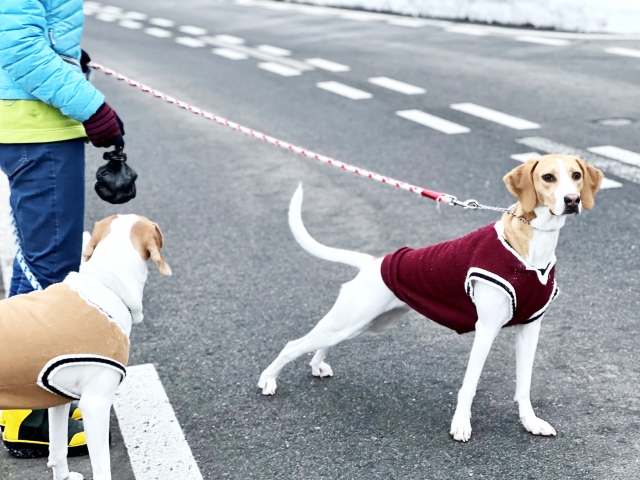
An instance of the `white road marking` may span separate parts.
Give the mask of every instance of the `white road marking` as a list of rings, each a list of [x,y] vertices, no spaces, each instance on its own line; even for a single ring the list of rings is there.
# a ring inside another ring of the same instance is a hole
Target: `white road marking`
[[[150,25],[151,24],[160,27],[170,28],[174,26],[175,26],[175,22],[171,20],[162,18],[153,18],[149,20]]]
[[[342,11],[344,12],[337,14],[342,18],[351,20],[367,22],[370,21],[377,21],[381,19],[374,13],[369,12],[353,11]]]
[[[396,26],[400,26],[414,28],[420,28],[428,24],[419,19],[399,17],[395,19],[388,19],[387,22],[388,24]]]
[[[114,401],[114,407],[136,480],[203,480],[201,474],[155,368],[151,363],[127,367],[127,376],[117,390]]]
[[[245,43],[245,40],[239,37],[234,36],[230,35],[220,34],[222,35],[216,35],[212,38],[220,42],[222,42],[226,43],[230,45],[241,45]]]
[[[200,38],[201,40],[213,46],[218,47],[235,50],[249,56],[266,62],[279,64],[289,68],[303,72],[314,70],[314,67],[302,62],[286,57],[279,57],[267,54],[257,49],[241,45],[234,45],[224,42],[218,40],[214,37],[205,36]]]
[[[449,135],[456,134],[467,133],[471,131],[469,128],[463,126],[438,117],[419,110],[411,110],[397,111],[396,115],[436,130]]]
[[[516,142],[547,153],[555,153],[573,155],[579,156],[579,157],[605,172],[609,173],[634,183],[640,184],[640,168],[622,163],[618,161],[606,158],[588,151],[569,146],[541,137],[527,137],[516,140]]]
[[[373,97],[373,95],[367,92],[348,86],[338,82],[332,81],[325,82],[320,82],[316,84],[317,87],[322,89],[345,97],[354,100],[368,99]]]
[[[133,20],[143,21],[147,19],[149,15],[139,12],[131,11],[123,13],[121,18],[125,18]]]
[[[208,33],[206,29],[195,26],[188,25],[184,25],[184,26],[177,27],[180,32],[195,36],[205,35]]]
[[[103,7],[102,6],[100,3],[91,1],[85,1],[83,4],[84,7],[94,8],[98,9]]]
[[[189,37],[178,37],[174,40],[178,43],[192,48],[198,48],[206,46],[205,42],[197,38]]]
[[[302,71],[278,63],[272,62],[264,62],[258,64],[258,67],[262,69],[285,77],[298,76],[302,74]]]
[[[277,2],[279,3],[269,3],[264,5],[263,4],[264,8],[275,10],[293,10],[296,8],[295,7],[287,3],[281,2]]]
[[[471,103],[450,104],[450,108],[496,123],[518,130],[538,129],[541,125],[516,117],[494,110]]]
[[[306,63],[315,67],[325,70],[338,73],[339,72],[343,72],[350,71],[350,67],[342,64],[319,58],[305,59]]]
[[[226,48],[214,48],[211,52],[215,54],[232,60],[243,60],[249,58],[249,55],[239,51]]]
[[[120,16],[116,14],[99,12],[95,16],[96,19],[105,22],[114,22],[120,18]]]
[[[517,41],[524,42],[533,43],[552,46],[566,46],[571,45],[571,42],[567,40],[541,37],[533,36],[519,36],[514,38]]]
[[[152,27],[151,28],[147,28],[144,30],[144,34],[145,33],[152,36],[160,38],[165,38],[170,37],[172,36],[172,32],[163,29]]]
[[[5,294],[6,297],[9,292],[13,270],[13,262],[15,257],[16,249],[13,236],[13,231],[9,200],[10,194],[9,182],[8,178],[4,173],[0,172],[0,266]]]
[[[640,167],[640,153],[638,153],[613,146],[606,145],[608,146],[600,146],[587,148],[588,151],[631,165],[638,167]]]
[[[273,46],[267,45],[260,45],[256,48],[260,51],[274,56],[282,57],[286,56],[290,56],[292,52],[289,50]]]
[[[117,24],[120,26],[130,29],[142,29],[144,26],[144,24],[140,22],[128,19],[123,19]]]
[[[415,86],[396,80],[386,77],[374,77],[368,79],[368,82],[378,86],[392,90],[401,93],[409,95],[423,94],[427,91],[423,88]]]
[[[476,36],[486,36],[490,34],[484,29],[472,26],[462,25],[455,25],[450,27],[445,28],[446,32],[453,33],[462,34]]]
[[[124,10],[120,7],[114,6],[110,6],[106,5],[101,7],[101,11],[105,13],[120,15]]]
[[[604,49],[605,52],[611,54],[632,57],[636,58],[640,58],[640,50],[625,48],[617,47],[608,48]]]
[[[511,158],[518,161],[523,163],[532,158],[536,158],[542,155],[537,152],[526,152],[528,153],[516,154],[511,155]],[[607,189],[620,188],[624,185],[623,184],[614,180],[604,177],[602,181],[600,189],[603,190]]]

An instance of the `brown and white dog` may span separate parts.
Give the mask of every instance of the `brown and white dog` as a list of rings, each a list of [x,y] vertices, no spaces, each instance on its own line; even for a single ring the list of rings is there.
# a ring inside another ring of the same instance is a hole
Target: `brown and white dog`
[[[550,424],[535,415],[530,400],[531,374],[542,318],[557,291],[553,277],[557,240],[567,215],[580,213],[582,208],[591,209],[603,177],[600,171],[577,157],[566,155],[548,155],[530,160],[504,176],[507,189],[518,199],[512,215],[505,213],[500,221],[460,239],[419,250],[403,249],[384,258],[324,246],[313,239],[306,230],[301,220],[302,187],[298,188],[290,203],[289,222],[295,238],[302,247],[314,256],[359,267],[360,273],[351,281],[344,284],[333,307],[308,334],[287,344],[276,359],[261,374],[258,385],[264,395],[273,395],[276,390],[276,378],[286,364],[306,353],[316,352],[310,364],[313,376],[324,377],[333,375],[332,369],[324,360],[329,347],[364,334],[375,334],[387,329],[412,307],[432,319],[461,333],[475,329],[475,338],[450,431],[455,440],[466,442],[471,438],[471,406],[482,369],[493,342],[502,327],[515,324],[517,376],[515,399],[518,403],[520,419],[526,430],[536,435],[555,435],[556,431]],[[461,318],[449,325],[446,312]],[[437,295],[443,284],[449,289]],[[496,261],[510,263],[506,269]],[[485,265],[473,266],[476,261]]]
[[[69,274],[64,281],[39,291],[13,297],[0,302],[0,326],[4,343],[0,353],[0,409],[49,409],[49,466],[53,471],[53,480],[82,480],[83,475],[69,471],[67,457],[69,404],[73,400],[79,400],[92,467],[94,480],[111,480],[109,445],[109,416],[115,392],[125,375],[129,352],[129,340],[132,324],[142,321],[142,295],[148,272],[146,261],[150,258],[156,263],[161,274],[170,275],[172,271],[161,255],[163,238],[158,226],[144,217],[136,215],[114,215],[96,223],[91,237],[83,252],[84,262],[79,272]]]

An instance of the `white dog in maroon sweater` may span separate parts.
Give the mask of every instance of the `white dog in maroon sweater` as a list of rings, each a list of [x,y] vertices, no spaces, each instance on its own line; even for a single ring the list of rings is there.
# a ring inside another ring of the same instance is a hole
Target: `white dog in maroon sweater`
[[[334,306],[308,334],[287,344],[275,361],[262,373],[258,385],[264,395],[274,395],[276,388],[276,377],[286,364],[306,353],[316,352],[310,364],[313,376],[324,377],[333,375],[331,368],[324,360],[329,347],[364,334],[375,334],[389,329],[410,307],[433,320],[460,333],[476,331],[474,342],[450,431],[455,440],[467,442],[471,435],[471,406],[482,369],[493,342],[502,327],[514,325],[517,330],[516,341],[517,382],[515,398],[519,405],[520,418],[526,430],[537,435],[556,435],[553,427],[535,415],[530,400],[530,390],[532,369],[542,318],[558,291],[554,280],[555,251],[560,231],[568,215],[592,208],[603,177],[600,171],[577,157],[565,155],[548,155],[527,161],[503,177],[508,189],[518,200],[512,214],[504,213],[501,220],[459,239],[418,250],[404,248],[383,258],[327,247],[316,242],[306,231],[301,219],[302,187],[298,188],[292,199],[289,212],[289,222],[295,238],[302,247],[314,256],[354,266],[361,270],[355,279],[343,286]]]

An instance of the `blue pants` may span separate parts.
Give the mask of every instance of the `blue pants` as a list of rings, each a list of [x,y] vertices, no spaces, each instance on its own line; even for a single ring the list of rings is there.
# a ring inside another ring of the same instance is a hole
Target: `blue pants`
[[[33,144],[0,144],[0,168],[8,176],[11,190],[10,203],[16,219],[19,241],[28,266],[43,288],[63,280],[69,272],[78,270],[80,264],[84,215],[85,191],[84,178],[85,170],[84,139],[76,139],[67,141]],[[31,292],[33,288],[23,273],[18,263],[14,260],[12,280],[8,296]]]

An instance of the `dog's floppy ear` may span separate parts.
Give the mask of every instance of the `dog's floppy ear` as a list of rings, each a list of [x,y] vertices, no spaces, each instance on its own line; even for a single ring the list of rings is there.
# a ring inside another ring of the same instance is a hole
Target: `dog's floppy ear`
[[[163,244],[163,236],[158,225],[144,217],[138,215],[139,219],[131,228],[131,242],[144,260],[151,258],[156,264],[159,270],[162,275],[172,275],[171,269],[162,256],[161,251]]]
[[[89,260],[93,254],[95,249],[99,242],[103,240],[110,232],[110,226],[113,221],[117,218],[117,215],[113,215],[95,223],[92,235],[82,253],[82,256],[85,261]]]
[[[532,212],[537,205],[537,196],[533,181],[533,172],[538,164],[538,159],[530,159],[507,174],[503,179],[509,191],[520,203],[525,213]]]
[[[594,205],[594,197],[599,190],[603,179],[603,173],[598,169],[587,163],[576,156],[576,160],[583,174],[583,187],[580,192],[580,197],[584,209],[590,210]]]
[[[172,271],[170,267],[166,262],[163,257],[161,253],[161,249],[163,245],[163,236],[161,230],[157,224],[153,223],[154,228],[154,232],[153,239],[148,245],[148,249],[150,257],[156,264],[159,270],[160,274],[165,275],[172,275]]]

